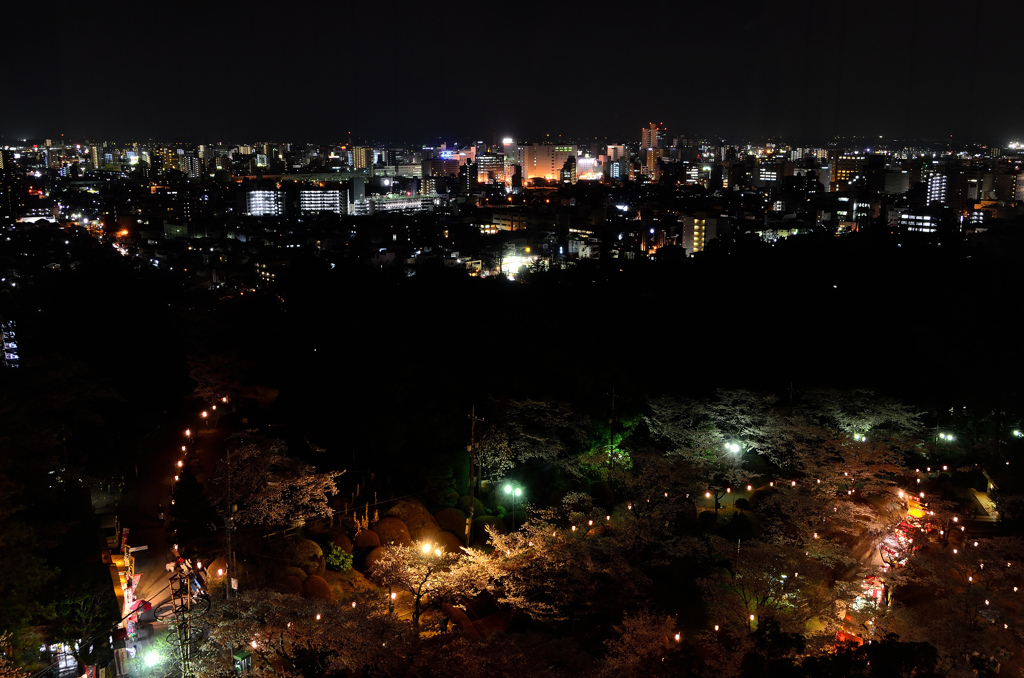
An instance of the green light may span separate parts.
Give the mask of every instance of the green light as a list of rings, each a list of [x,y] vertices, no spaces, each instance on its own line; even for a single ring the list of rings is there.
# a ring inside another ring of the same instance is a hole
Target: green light
[[[509,494],[512,493],[512,487],[510,484],[506,484],[504,488],[505,493]]]

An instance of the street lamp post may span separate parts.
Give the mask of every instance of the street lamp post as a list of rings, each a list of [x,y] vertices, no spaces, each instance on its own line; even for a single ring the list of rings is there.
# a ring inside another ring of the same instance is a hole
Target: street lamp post
[[[506,483],[504,487],[505,494],[511,495],[513,504],[512,517],[512,526],[514,532],[515,528],[515,508],[516,498],[522,495],[522,487],[513,487],[511,483]]]

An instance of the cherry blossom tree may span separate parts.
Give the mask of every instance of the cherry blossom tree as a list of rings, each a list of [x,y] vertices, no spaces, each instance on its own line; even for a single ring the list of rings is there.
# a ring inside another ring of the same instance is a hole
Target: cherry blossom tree
[[[612,626],[612,636],[605,641],[606,652],[602,668],[604,676],[676,676],[681,674],[675,661],[680,653],[681,641],[675,620],[672,616],[644,610],[633,613],[627,613],[619,624]]]
[[[29,675],[15,666],[5,653],[4,651],[0,651],[0,678],[25,678]],[[11,638],[10,633],[6,631],[0,634],[0,648],[5,648],[9,646]]]
[[[226,461],[218,466],[217,471],[209,483],[211,500],[225,512],[236,509],[232,514],[233,520],[240,525],[252,525],[268,528],[283,527],[299,524],[312,518],[330,516],[332,510],[328,504],[329,497],[337,494],[336,479],[342,472],[317,472],[313,466],[287,455],[287,448],[282,441],[269,438],[257,431],[250,430],[234,435],[227,440],[228,453]]]
[[[460,604],[464,598],[479,592],[483,589],[485,579],[474,561],[462,558],[462,554],[448,552],[439,546],[428,542],[414,542],[412,546],[389,544],[382,547],[382,552],[372,565],[370,577],[379,584],[409,592],[413,601],[412,625],[418,627],[423,614],[431,609],[438,608],[445,603]]]
[[[230,602],[215,600],[211,610],[203,619],[207,629],[203,644],[196,653],[196,667],[201,675],[221,676],[234,674],[224,660],[224,649],[246,649],[254,655],[253,672],[257,675],[308,677],[351,673],[366,675],[397,675],[404,672],[405,662],[415,638],[407,623],[388,613],[379,596],[355,598],[343,604],[331,604],[266,590],[245,592]]]
[[[572,410],[568,404],[554,401],[518,400],[511,399],[499,402],[500,413],[481,442],[481,470],[498,477],[515,465],[536,459],[561,468],[574,475],[581,475],[577,455],[590,443],[587,418]]]

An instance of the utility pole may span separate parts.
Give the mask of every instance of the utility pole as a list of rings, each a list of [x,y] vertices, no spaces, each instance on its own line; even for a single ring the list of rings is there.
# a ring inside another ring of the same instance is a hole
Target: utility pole
[[[232,487],[232,472],[230,448],[230,441],[226,449],[226,461],[228,468],[228,514],[225,520],[227,553],[225,559],[225,590],[226,600],[230,600],[231,583],[232,578],[235,574],[234,569],[232,546],[233,518],[234,509]]]
[[[475,422],[485,420],[479,419],[475,416],[475,405],[474,405],[469,416],[471,423],[471,434],[470,443],[468,447],[470,454],[469,499],[468,514],[466,528],[466,547],[470,547],[471,529],[474,515],[475,477],[476,455]]]

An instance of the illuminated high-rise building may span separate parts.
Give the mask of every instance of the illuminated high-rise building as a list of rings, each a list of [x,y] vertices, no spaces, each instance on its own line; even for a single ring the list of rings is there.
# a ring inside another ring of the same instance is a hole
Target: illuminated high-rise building
[[[304,189],[299,191],[299,212],[306,213],[332,212],[338,214],[342,213],[342,198],[340,189]]]
[[[357,169],[366,169],[371,168],[374,163],[374,153],[372,147],[356,146],[353,149],[353,166]]]
[[[194,152],[186,152],[181,159],[181,170],[190,178],[197,178],[202,176],[202,164],[200,160]]]
[[[641,129],[641,150],[643,151],[659,147],[659,137],[663,138],[664,130],[659,126],[664,123],[655,123],[651,122],[647,127]]]
[[[658,170],[658,159],[664,155],[665,138],[666,132],[662,123],[649,123],[648,127],[642,128],[641,133],[641,154],[644,162],[643,171],[647,176],[656,177]]]
[[[831,191],[842,191],[847,189],[849,182],[864,175],[867,164],[867,156],[862,153],[846,153],[836,156],[832,164]]]
[[[476,158],[477,170],[478,174],[477,181],[481,183],[505,183],[506,178],[505,165],[505,158],[503,154],[487,153],[477,153]]]
[[[511,158],[511,164],[522,166],[524,181],[528,183],[537,179],[557,182],[561,180],[561,171],[566,161],[570,157],[576,158],[577,152],[577,146],[573,144],[568,145],[542,144],[512,144],[505,146],[505,152],[507,157]]]
[[[573,155],[566,159],[561,170],[561,183],[566,183],[574,185],[577,183],[578,174],[577,173],[577,164],[576,157]]]
[[[709,241],[715,239],[717,235],[717,218],[707,218],[706,213],[701,213],[694,216],[685,216],[680,219],[682,223],[682,245],[686,252],[690,255],[703,251]]]
[[[284,211],[284,194],[276,190],[251,190],[246,195],[246,214],[250,216],[281,216]]]

